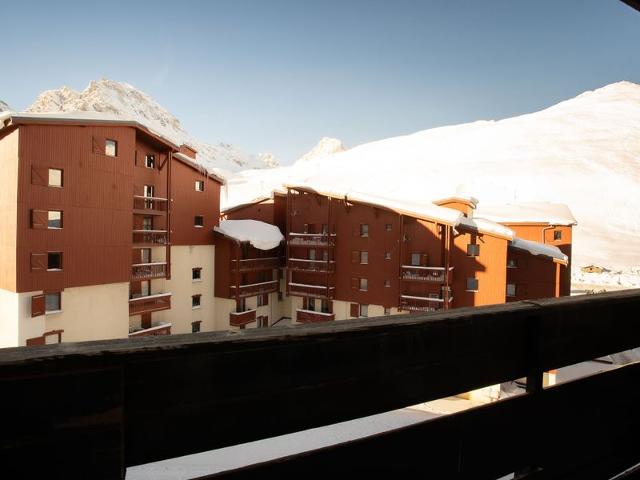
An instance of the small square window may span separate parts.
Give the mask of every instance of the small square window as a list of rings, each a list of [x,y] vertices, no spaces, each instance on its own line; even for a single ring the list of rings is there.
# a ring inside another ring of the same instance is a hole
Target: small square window
[[[414,266],[420,266],[421,264],[421,254],[419,253],[412,253],[411,256],[411,265]]]
[[[562,231],[560,230],[554,230],[553,235],[553,240],[556,241],[561,240],[562,238]]]
[[[391,253],[389,252],[385,252],[385,257],[384,255],[385,260],[391,260]]]
[[[385,225],[385,230],[388,231],[392,231],[392,224],[388,223],[386,224]]]
[[[516,285],[511,283],[508,283],[506,287],[506,296],[508,297],[512,297],[516,296]]]
[[[201,325],[201,321],[194,321],[196,322],[192,322],[192,333],[196,333],[200,332]]]
[[[362,317],[368,317],[368,305],[366,304],[360,304],[359,309],[359,316]]]
[[[359,289],[362,291],[367,291],[368,289],[368,280],[365,278],[361,278],[359,281]]]
[[[201,270],[202,272],[202,268],[198,267],[196,268],[192,268],[192,281],[201,281],[202,279],[202,275]]]
[[[194,218],[194,226],[200,228],[204,226],[204,217],[200,215],[196,215]]]
[[[387,279],[388,280],[384,280],[384,287],[386,288],[390,288],[391,286],[391,281]]]
[[[467,256],[469,256],[474,257],[479,256],[480,245],[476,244],[468,244],[467,247]]]
[[[200,180],[196,180],[195,183],[195,190],[203,193],[205,185],[204,181]]]
[[[48,168],[48,186],[53,187],[63,187],[63,169]]]
[[[114,157],[117,156],[117,141],[110,139],[106,139],[105,144],[105,155]]]
[[[192,309],[197,309],[201,307],[201,295],[199,294],[195,295],[192,295]]]
[[[517,260],[515,259],[508,259],[507,262],[507,268],[517,268]]]
[[[62,270],[62,252],[48,252],[48,259],[47,270],[52,270],[54,271],[58,270]]]
[[[52,293],[45,294],[45,313],[49,313],[56,312],[61,310],[61,292],[56,292]]]
[[[152,169],[155,168],[155,155],[149,154],[145,156],[145,167],[148,168]]]
[[[360,224],[360,236],[363,237],[368,237],[369,231],[368,224]]]
[[[391,314],[391,309],[387,307],[384,307],[384,315],[387,316]]]
[[[478,290],[478,281],[476,278],[470,277],[466,279],[466,290],[468,291],[472,291],[477,292]]]
[[[62,220],[62,211],[55,211],[50,210],[49,212],[48,210],[48,228],[51,229],[61,229],[63,225]]]
[[[366,251],[361,251],[360,254],[360,264],[368,264],[368,252]]]

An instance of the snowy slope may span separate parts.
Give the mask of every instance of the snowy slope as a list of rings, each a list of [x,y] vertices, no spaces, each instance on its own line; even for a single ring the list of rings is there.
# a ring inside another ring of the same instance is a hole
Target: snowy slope
[[[336,153],[342,152],[347,150],[341,140],[329,137],[323,137],[312,149],[301,157],[298,161],[301,162],[317,159]]]
[[[595,264],[614,270],[610,283],[618,283],[617,271],[640,273],[640,86],[629,82],[620,82],[583,94],[542,111],[498,121],[481,121],[429,130],[361,145],[344,152],[298,162],[290,167],[261,172],[253,171],[242,172],[231,179],[225,202],[229,204],[257,195],[280,183],[301,182],[345,190],[353,190],[416,202],[425,202],[463,192],[476,196],[482,205],[521,202],[554,202],[568,204],[578,222],[574,238],[574,274],[582,265]],[[625,276],[625,285],[634,283]]]
[[[0,100],[0,112],[5,111],[10,111],[12,110],[10,106],[9,108],[9,105],[4,102],[5,101]]]
[[[243,169],[273,167],[279,165],[272,155],[255,155],[247,153],[235,146],[226,143],[208,144],[193,138],[182,126],[179,120],[146,94],[125,83],[104,79],[91,82],[85,90],[78,92],[67,87],[43,92],[26,111],[30,113],[45,113],[83,111],[101,112],[137,121],[162,134],[177,144],[189,144],[198,151],[197,161],[209,169],[216,169],[222,173],[236,172]]]

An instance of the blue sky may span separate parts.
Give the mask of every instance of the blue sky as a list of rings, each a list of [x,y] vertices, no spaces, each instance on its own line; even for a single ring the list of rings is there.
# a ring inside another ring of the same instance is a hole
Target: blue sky
[[[421,1],[243,0],[148,2],[132,0],[90,4],[85,1],[5,2],[0,10],[4,45],[1,61],[0,98],[18,110],[27,107],[41,91],[66,85],[83,90],[90,80],[103,77],[130,83],[147,93],[178,117],[189,131],[202,140],[235,143],[252,152],[273,152],[284,164],[293,161],[326,135],[340,138],[349,146],[437,126],[483,119],[495,119],[535,111],[588,90],[621,80],[640,82],[640,14],[617,0],[547,0]]]

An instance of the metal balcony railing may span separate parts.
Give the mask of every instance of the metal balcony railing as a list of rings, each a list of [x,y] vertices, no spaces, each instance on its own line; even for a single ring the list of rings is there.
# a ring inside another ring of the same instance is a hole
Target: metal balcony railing
[[[289,294],[296,296],[312,296],[318,298],[323,298],[332,299],[335,291],[335,287],[331,286],[321,285],[305,284],[290,282],[289,285]]]
[[[160,197],[151,197],[136,195],[133,196],[133,207],[134,213],[138,213],[146,215],[160,214],[164,214],[167,212],[168,204],[168,199]]]
[[[295,258],[288,258],[288,266],[291,270],[311,272],[333,273],[335,270],[335,261],[319,260],[315,260]]]
[[[133,230],[133,244],[136,246],[165,246],[168,242],[168,232],[165,230]]]
[[[445,283],[445,280],[451,284],[453,271],[454,267],[450,267],[448,270],[443,267],[429,267],[406,265],[402,265],[402,280],[441,283]]]
[[[316,234],[306,233],[296,233],[290,232],[288,235],[289,240],[288,242],[290,246],[315,247],[334,247],[336,242],[336,233],[331,234],[321,233]]]
[[[152,263],[141,263],[132,265],[131,280],[134,281],[148,280],[160,278],[165,278],[167,274],[167,262],[154,262]]]

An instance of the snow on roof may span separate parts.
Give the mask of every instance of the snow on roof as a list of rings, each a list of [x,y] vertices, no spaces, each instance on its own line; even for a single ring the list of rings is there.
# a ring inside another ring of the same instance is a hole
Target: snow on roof
[[[455,195],[449,196],[445,198],[438,199],[433,201],[433,204],[440,205],[451,202],[458,202],[469,203],[474,207],[472,208],[477,208],[479,201],[478,199],[470,195],[463,195],[457,194]]]
[[[557,247],[515,237],[509,243],[510,247],[526,251],[534,255],[540,255],[552,258],[566,265],[568,261],[568,257],[560,251]]]
[[[261,250],[270,250],[277,247],[285,239],[278,227],[264,222],[253,220],[223,220],[214,230],[222,234],[241,242],[249,242],[254,247]]]
[[[461,215],[458,224],[459,225],[476,230],[480,232],[494,235],[510,239],[513,239],[515,235],[511,229],[493,221],[482,218],[469,218]]]
[[[186,164],[194,168],[213,179],[221,183],[221,184],[225,184],[225,180],[223,177],[211,172],[192,158],[182,153],[178,152],[174,152],[173,157]]]
[[[545,202],[528,202],[526,203],[515,203],[499,205],[485,205],[481,204],[478,208],[477,215],[481,215],[484,218],[503,223],[546,223],[554,225],[576,225],[577,222],[568,206],[564,204]]]

